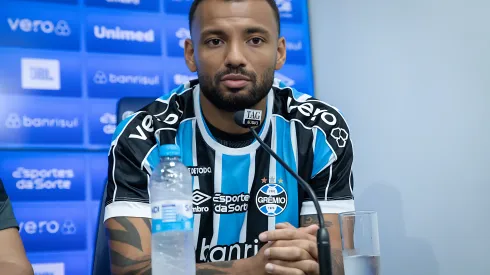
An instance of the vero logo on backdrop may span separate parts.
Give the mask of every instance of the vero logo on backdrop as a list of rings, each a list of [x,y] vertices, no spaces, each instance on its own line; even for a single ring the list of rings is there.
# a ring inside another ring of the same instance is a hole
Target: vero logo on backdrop
[[[72,33],[69,24],[65,20],[61,20],[54,22],[49,20],[45,20],[24,18],[7,18],[7,22],[11,30],[14,32],[18,31],[28,33],[32,32],[37,33],[52,34],[60,36],[68,36]]]
[[[10,47],[33,48],[55,50],[65,50],[78,51],[80,48],[80,14],[72,10],[63,10],[62,12],[54,9],[27,8],[21,5],[6,5],[0,8],[0,45]]]

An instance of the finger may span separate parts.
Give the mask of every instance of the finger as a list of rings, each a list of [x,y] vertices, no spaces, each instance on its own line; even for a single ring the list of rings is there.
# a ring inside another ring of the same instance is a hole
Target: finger
[[[270,260],[296,261],[313,259],[309,252],[307,250],[297,247],[270,247],[264,251],[264,255]]]
[[[289,275],[306,275],[304,272],[298,269],[286,267],[270,263],[267,263],[265,267],[267,274]]]
[[[288,228],[292,229],[296,228],[293,225],[288,222],[282,222],[284,223],[280,223],[276,224],[276,229],[284,229]]]
[[[294,270],[299,270],[304,273],[299,273],[302,274],[315,275],[320,273],[320,270],[319,265],[316,261],[312,260],[305,260],[293,262],[281,261],[276,260],[269,262],[275,266],[278,266]]]
[[[317,243],[312,241],[300,240],[280,240],[272,243],[273,244],[269,247],[296,247],[304,250],[310,254],[313,259],[318,259],[318,250]]]
[[[284,240],[304,239],[305,240],[316,241],[316,237],[312,235],[305,232],[303,231],[305,230],[293,229],[288,228],[286,229],[280,229],[268,231],[264,232],[259,235],[259,239],[263,242],[271,241]]]
[[[299,230],[301,230],[309,234],[317,236],[316,235],[316,234],[319,228],[319,226],[315,224],[314,224],[312,225],[311,225],[307,227],[300,227]]]

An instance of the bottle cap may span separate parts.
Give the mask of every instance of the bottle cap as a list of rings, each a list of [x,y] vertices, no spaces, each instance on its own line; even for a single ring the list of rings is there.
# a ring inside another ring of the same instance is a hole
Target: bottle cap
[[[180,157],[181,155],[180,148],[178,145],[174,144],[164,144],[166,145],[161,145],[159,149],[159,153],[160,157],[176,157],[174,156]]]

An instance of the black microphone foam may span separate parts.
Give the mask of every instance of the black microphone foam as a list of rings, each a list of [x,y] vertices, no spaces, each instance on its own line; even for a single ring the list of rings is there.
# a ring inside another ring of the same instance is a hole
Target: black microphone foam
[[[236,124],[244,128],[249,128],[251,127],[245,124],[244,123],[244,119],[245,111],[241,110],[243,111],[239,111],[234,114],[234,120]]]
[[[261,111],[248,109],[244,111],[239,111],[234,114],[234,119],[236,124],[244,128],[249,128],[252,133],[264,150],[277,160],[298,182],[301,187],[310,197],[315,207],[319,222],[319,229],[317,233],[318,261],[320,268],[320,275],[332,275],[331,256],[331,250],[329,233],[325,225],[324,219],[318,199],[310,185],[307,183],[295,172],[261,139],[253,128],[250,122],[245,119],[246,111],[259,112]],[[256,121],[256,118],[251,117],[252,122]]]

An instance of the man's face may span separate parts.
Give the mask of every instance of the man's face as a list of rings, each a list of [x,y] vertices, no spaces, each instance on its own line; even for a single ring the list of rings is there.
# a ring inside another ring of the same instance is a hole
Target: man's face
[[[265,0],[252,0],[239,2],[218,0],[206,0],[199,4],[195,14],[192,29],[192,41],[186,40],[185,50],[186,62],[191,71],[197,71],[202,94],[219,109],[232,112],[252,107],[264,98],[268,93],[273,83],[274,71],[281,68],[285,60],[285,42],[283,38],[278,39],[277,23],[272,9]]]

